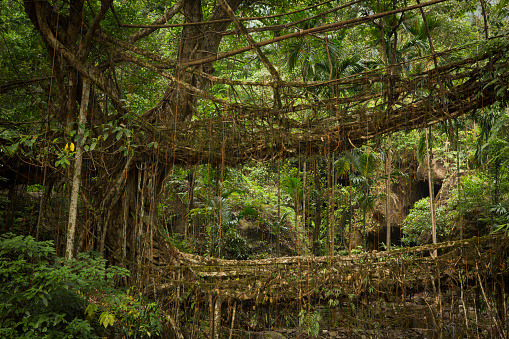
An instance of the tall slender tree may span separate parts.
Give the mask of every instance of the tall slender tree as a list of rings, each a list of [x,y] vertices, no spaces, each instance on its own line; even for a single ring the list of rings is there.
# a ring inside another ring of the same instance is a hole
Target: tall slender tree
[[[430,202],[431,224],[432,234],[432,238],[433,244],[437,244],[436,225],[435,213],[434,198],[434,180],[432,164],[432,151],[428,136],[428,132],[425,128],[424,133],[425,133],[426,147],[426,158],[427,166],[428,182]],[[433,256],[435,257],[437,256],[437,252],[436,248],[433,252]],[[429,133],[431,133],[431,126],[429,129]]]
[[[74,248],[74,243],[78,209],[78,199],[81,182],[81,176],[83,157],[85,127],[86,121],[86,115],[88,110],[90,98],[90,90],[91,84],[90,79],[86,78],[83,82],[83,94],[80,108],[78,124],[78,133],[79,139],[76,146],[76,156],[72,183],[70,207],[69,208],[69,220],[67,228],[67,233],[65,257],[69,260],[73,258]],[[74,145],[73,143],[69,144]],[[69,147],[74,148],[73,146]]]

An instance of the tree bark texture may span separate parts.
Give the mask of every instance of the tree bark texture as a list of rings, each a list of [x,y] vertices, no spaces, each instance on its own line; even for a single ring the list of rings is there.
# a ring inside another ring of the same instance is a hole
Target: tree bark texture
[[[69,212],[69,219],[67,229],[67,231],[65,258],[69,260],[73,258],[75,233],[77,220],[79,191],[81,183],[81,173],[82,171],[84,138],[86,119],[86,113],[88,110],[89,105],[91,82],[87,77],[83,82],[83,92],[78,123],[78,140],[76,146],[76,157],[74,165],[74,170],[72,184]]]

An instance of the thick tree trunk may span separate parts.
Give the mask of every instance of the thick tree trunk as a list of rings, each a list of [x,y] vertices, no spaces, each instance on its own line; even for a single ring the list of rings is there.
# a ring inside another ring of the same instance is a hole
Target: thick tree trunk
[[[229,22],[216,22],[209,26],[191,25],[187,25],[183,27],[178,54],[178,61],[183,63],[217,54],[222,37],[220,33],[228,28]],[[196,96],[187,89],[180,82],[172,86],[168,87],[162,99],[158,105],[144,115],[146,119],[153,121],[165,121],[169,119],[176,122],[189,120],[193,114],[196,101]],[[184,13],[186,23],[199,22],[203,22],[202,0],[184,0],[182,9]],[[183,83],[200,88],[205,88],[208,84],[203,82],[190,72],[185,71],[177,67],[176,72],[176,78]],[[208,21],[214,21],[228,17],[220,5],[216,4]],[[230,0],[226,2],[234,12],[244,0]],[[208,63],[200,66],[202,71],[209,74],[213,73],[214,69],[212,64]],[[203,34],[204,29],[209,31],[209,34]]]
[[[160,162],[158,150],[153,150],[153,155],[130,153],[135,149],[128,149],[128,153],[124,155],[119,151],[101,154],[92,168],[87,168],[88,163],[83,164],[85,171],[97,171],[94,180],[85,180],[83,184],[87,185],[87,190],[83,192],[88,212],[92,215],[86,232],[82,233],[82,248],[100,250],[115,262],[122,262],[129,268],[142,269],[144,264],[153,260],[153,240],[157,230],[157,204],[170,161],[168,155],[160,158],[165,160]],[[99,13],[90,13],[84,6],[84,0],[71,1],[69,14],[61,12],[48,1],[24,1],[25,11],[45,42],[55,62],[55,76],[60,106],[64,107],[60,113],[59,120],[64,128],[71,122],[76,121],[78,100],[90,101],[90,92],[81,88],[81,79],[88,79],[101,91],[101,95],[123,114],[128,110],[123,106],[121,90],[112,78],[111,69],[101,69],[97,64],[89,63],[90,52],[94,35],[111,6],[111,0],[102,0]],[[214,21],[228,17],[220,5],[215,5],[208,19],[214,22],[209,25],[188,25],[183,28],[178,56],[179,61],[194,60],[217,53],[222,37],[221,33],[230,23]],[[152,122],[171,119],[176,122],[188,120],[194,112],[197,97],[179,84],[171,84],[159,105],[144,116]],[[68,234],[67,256],[71,257],[74,250],[78,194],[82,153],[78,154],[75,165]],[[188,23],[203,21],[202,2],[198,0],[179,1],[166,12],[156,23],[164,23],[181,9]],[[175,73],[179,81],[203,89],[208,84],[199,82],[194,74],[177,68]],[[106,115],[94,99],[92,115],[95,123],[111,120],[111,114]],[[132,33],[124,42],[133,45],[140,39],[155,31],[152,27]],[[214,71],[211,63],[200,66],[201,70],[209,74]],[[233,10],[237,9],[242,0],[229,0],[228,5]],[[118,149],[118,142],[108,140],[113,150]],[[137,140],[138,144],[144,144],[146,140]],[[133,275],[137,280],[141,280],[141,276]],[[98,170],[97,164],[105,166]],[[109,107],[107,101],[102,107]],[[211,34],[203,34],[204,29]],[[81,144],[77,151],[82,152]]]

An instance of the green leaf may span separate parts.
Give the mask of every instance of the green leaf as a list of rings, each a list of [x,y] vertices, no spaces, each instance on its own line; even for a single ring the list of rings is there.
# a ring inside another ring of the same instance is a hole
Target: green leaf
[[[19,146],[19,143],[16,143],[12,145],[7,147],[7,150],[8,152],[13,154],[16,153],[17,150]]]
[[[104,328],[106,328],[111,325],[113,325],[115,321],[115,315],[110,313],[106,311],[104,312],[102,312],[99,318],[100,324],[104,326]]]
[[[501,1],[497,4],[496,9],[498,11],[502,10],[502,9],[508,5],[509,1],[509,0],[499,0]]]
[[[85,313],[88,319],[90,319],[90,320],[94,318],[94,315],[98,308],[99,307],[95,304],[92,303],[88,305],[85,310]]]

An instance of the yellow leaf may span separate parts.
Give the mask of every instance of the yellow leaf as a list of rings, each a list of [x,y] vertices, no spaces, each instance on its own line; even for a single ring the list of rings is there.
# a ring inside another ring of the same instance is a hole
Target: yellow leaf
[[[75,149],[75,147],[73,143],[71,141],[70,145],[70,149],[72,153]]]
[[[64,151],[67,151],[68,149],[68,144],[67,142],[64,148]]]

